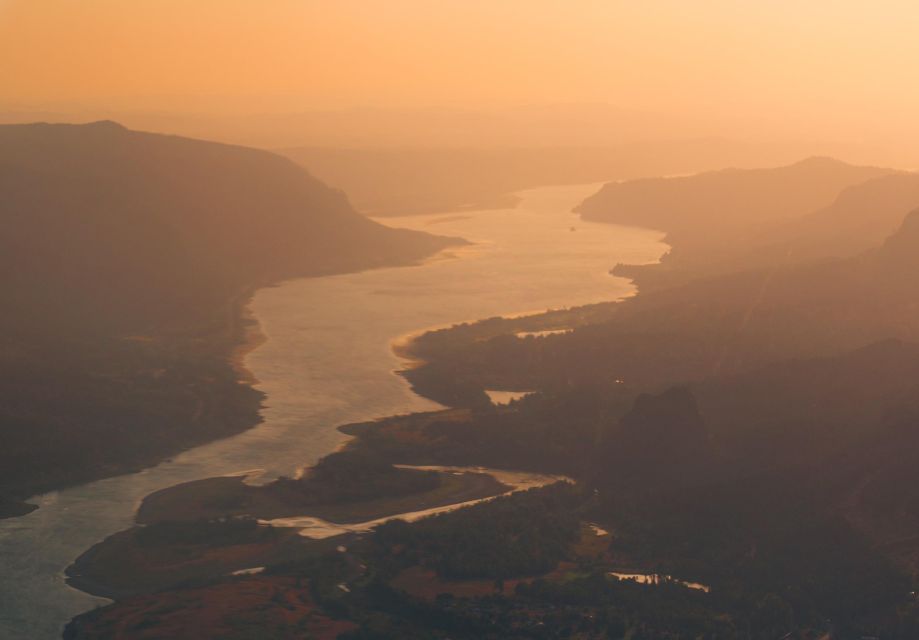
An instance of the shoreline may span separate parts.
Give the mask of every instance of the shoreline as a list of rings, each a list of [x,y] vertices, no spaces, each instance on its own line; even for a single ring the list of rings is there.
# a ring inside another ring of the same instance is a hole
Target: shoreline
[[[246,362],[247,356],[268,341],[268,336],[262,331],[260,322],[251,307],[253,301],[259,290],[255,289],[240,303],[237,322],[242,334],[240,343],[232,350],[228,358],[228,362],[232,369],[238,374],[240,383],[250,386],[258,385],[259,381],[252,370],[248,368]]]
[[[251,331],[243,325],[244,317],[233,314],[230,323],[209,335],[205,340],[206,345],[202,354],[190,357],[182,363],[206,363],[209,375],[218,375],[218,380],[204,376],[197,380],[204,385],[196,395],[199,403],[195,413],[185,417],[192,426],[186,433],[186,437],[163,449],[147,450],[134,457],[110,462],[102,473],[79,470],[58,481],[9,495],[0,508],[0,522],[25,516],[39,509],[44,497],[119,476],[139,473],[168,461],[184,452],[225,438],[232,437],[256,427],[262,422],[261,411],[265,396],[252,382],[243,378],[248,369],[237,363],[237,352],[243,357],[263,343],[259,330]],[[231,419],[215,417],[215,409],[232,406],[236,410]],[[219,376],[228,374],[238,379],[236,387],[228,387]],[[183,347],[182,341],[173,341],[169,347]],[[243,414],[253,414],[253,419],[243,419]],[[12,513],[5,513],[3,507],[11,506]],[[229,305],[235,309],[239,303],[232,300]]]
[[[261,414],[265,397],[256,387],[259,381],[245,363],[247,356],[268,341],[250,305],[259,290],[276,286],[288,280],[305,279],[357,273],[379,269],[419,266],[454,248],[468,246],[469,242],[461,238],[433,236],[444,240],[439,247],[423,256],[406,255],[388,264],[373,264],[347,269],[337,269],[298,276],[246,287],[240,293],[226,301],[224,310],[218,314],[224,318],[225,324],[207,335],[204,355],[190,356],[188,362],[219,361],[237,380],[239,394],[253,396],[240,401],[245,404],[245,410],[254,412],[257,416],[243,425],[231,420],[224,424],[225,430],[218,433],[189,431],[189,439],[165,451],[147,451],[135,458],[120,460],[109,465],[104,473],[75,473],[71,478],[9,494],[5,505],[0,506],[0,522],[25,516],[40,508],[41,501],[46,496],[109,478],[142,472],[185,452],[218,440],[235,436],[257,427],[263,420]],[[206,406],[214,399],[207,392],[201,395],[201,403]],[[196,423],[202,417],[196,414],[190,419]],[[176,346],[183,347],[181,341],[173,341]],[[9,509],[1,510],[9,504]]]
[[[600,223],[615,226],[653,231],[660,234],[659,242],[664,245],[664,251],[654,260],[642,263],[618,263],[608,270],[608,275],[627,280],[632,288],[630,292],[614,300],[599,300],[567,307],[538,309],[507,313],[489,318],[475,318],[428,326],[402,334],[390,340],[389,346],[394,355],[402,361],[400,367],[394,370],[395,374],[404,376],[408,373],[428,365],[430,361],[418,354],[415,347],[419,339],[431,333],[450,330],[463,325],[475,326],[491,320],[498,320],[502,322],[527,321],[539,323],[542,318],[551,325],[555,317],[583,313],[589,309],[608,306],[612,307],[640,296],[642,282],[639,273],[618,273],[620,267],[640,269],[660,265],[673,248],[667,241],[667,234],[656,229],[613,223]],[[563,329],[570,331],[578,327],[572,323]],[[441,401],[422,394],[418,394],[437,403]],[[537,330],[554,330],[554,327],[542,327]]]
[[[458,330],[473,334],[473,340],[489,339],[501,336],[523,333],[563,331],[568,334],[580,327],[601,323],[611,316],[621,304],[638,298],[645,287],[638,274],[618,272],[621,262],[606,272],[609,276],[626,280],[630,287],[629,291],[614,299],[604,299],[565,307],[513,312],[496,316],[434,325],[400,335],[390,341],[390,348],[402,365],[392,371],[406,380],[415,394],[450,409],[479,405],[479,399],[469,395],[469,389],[461,389],[454,384],[452,388],[436,389],[424,386],[426,369],[437,360],[428,356],[422,342],[424,338],[438,334],[452,336]],[[607,224],[612,226],[653,232],[660,235],[657,242],[662,245],[662,251],[655,259],[633,265],[637,269],[662,265],[674,247],[666,242],[666,234],[656,229],[619,224]],[[502,331],[494,332],[488,326],[497,323],[502,324]],[[471,340],[460,333],[460,340],[471,344]],[[466,401],[458,400],[457,392],[466,395]],[[487,388],[505,388],[484,386],[481,392],[487,397]],[[438,337],[434,337],[434,350],[438,348]],[[530,392],[537,392],[529,388],[533,385],[525,385]],[[506,388],[517,388],[513,385]]]

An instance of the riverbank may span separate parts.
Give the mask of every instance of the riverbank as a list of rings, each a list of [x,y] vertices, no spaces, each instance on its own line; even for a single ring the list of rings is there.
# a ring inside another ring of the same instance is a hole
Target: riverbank
[[[186,526],[155,525],[151,528],[135,527],[112,535],[83,553],[65,572],[68,585],[90,594],[118,601],[142,594],[148,594],[192,584],[202,584],[247,571],[252,568],[299,561],[333,549],[346,539],[310,542],[294,531],[259,525],[254,521],[240,520],[208,523],[190,523]]]
[[[246,358],[268,340],[249,306],[256,291],[274,284],[246,286],[224,304],[203,314],[193,325],[168,327],[152,334],[98,340],[66,355],[79,370],[104,371],[75,381],[68,370],[49,373],[23,391],[23,395],[46,393],[47,388],[65,387],[73,397],[66,420],[74,426],[59,436],[42,443],[42,450],[23,454],[5,464],[0,497],[0,519],[21,517],[39,508],[44,494],[90,483],[104,478],[139,472],[196,447],[247,431],[261,423],[264,393],[254,387],[259,381],[246,364]],[[429,245],[386,262],[354,266],[352,270],[334,269],[312,274],[316,277],[359,273],[371,269],[421,265],[445,249],[469,244],[463,239],[432,236]],[[38,475],[33,465],[24,465],[27,459],[51,459]],[[127,423],[144,427],[137,432],[129,432],[115,426]],[[102,447],[87,447],[84,439],[93,437]],[[65,419],[55,415],[46,418],[53,425]],[[34,446],[11,441],[11,449]]]
[[[357,629],[353,623],[326,615],[315,601],[309,583],[298,578],[256,575],[242,578],[229,577],[213,585],[191,587],[128,598],[120,608],[100,608],[81,616],[68,624],[63,634],[64,640],[84,640],[88,638],[104,638],[108,640],[135,640],[141,638],[230,638],[239,633],[250,633],[249,637],[262,637],[266,629],[292,637],[306,637],[317,640],[334,640],[342,634]]]
[[[232,362],[236,350],[255,344],[253,325],[244,312],[252,293],[248,288],[188,326],[163,328],[157,333],[119,338],[99,338],[48,356],[62,361],[54,366],[24,362],[23,403],[36,402],[52,388],[58,396],[31,419],[43,421],[31,432],[10,432],[7,452],[20,452],[15,458],[4,459],[2,499],[12,503],[26,501],[41,506],[45,494],[124,474],[136,473],[191,448],[250,429],[259,423],[264,395],[250,384],[242,384]],[[5,512],[14,517],[31,513],[34,509],[18,508]],[[54,432],[39,443],[34,441],[43,431]],[[61,414],[63,404],[67,409],[66,415]]]
[[[238,374],[240,383],[250,386],[258,385],[258,380],[255,375],[246,365],[246,359],[249,354],[257,349],[269,339],[262,331],[257,318],[251,309],[252,295],[249,295],[239,311],[240,332],[238,345],[233,349],[228,360],[230,365]]]
[[[340,524],[351,524],[397,515],[405,511],[449,505],[502,494],[510,488],[487,473],[469,472],[437,473],[435,482],[428,488],[403,495],[382,495],[377,498],[366,500],[304,504],[304,490],[293,490],[288,486],[295,481],[258,486],[246,485],[244,477],[211,478],[164,489],[145,498],[138,510],[136,521],[142,525],[173,521],[191,521],[236,516],[248,516],[263,520],[272,520],[302,517],[314,517]],[[415,475],[424,471],[404,470],[406,475]]]

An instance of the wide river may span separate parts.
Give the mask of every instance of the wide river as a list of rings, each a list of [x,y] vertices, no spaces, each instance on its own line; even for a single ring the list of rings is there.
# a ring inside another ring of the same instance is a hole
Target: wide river
[[[60,638],[62,627],[72,616],[107,602],[66,586],[62,572],[80,553],[112,533],[129,527],[139,502],[149,493],[181,482],[256,469],[264,470],[264,480],[295,472],[338,447],[346,437],[336,430],[337,425],[400,413],[429,410],[438,406],[414,394],[396,371],[402,366],[390,347],[394,340],[424,328],[501,315],[511,315],[623,298],[634,293],[630,282],[607,273],[617,262],[640,263],[656,261],[666,249],[659,232],[584,222],[569,211],[600,185],[545,187],[524,192],[518,208],[384,219],[384,223],[470,239],[475,245],[447,253],[418,266],[390,268],[337,276],[294,280],[258,292],[250,306],[268,340],[248,355],[245,363],[267,395],[263,424],[247,432],[188,451],[150,469],[36,497],[40,509],[23,518],[0,521],[0,639],[47,640]]]

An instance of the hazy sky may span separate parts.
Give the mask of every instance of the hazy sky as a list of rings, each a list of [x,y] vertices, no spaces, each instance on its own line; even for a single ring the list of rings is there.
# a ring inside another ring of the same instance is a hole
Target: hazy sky
[[[126,109],[214,112],[294,112],[310,108],[437,106],[484,108],[558,102],[605,102],[625,108],[705,117],[727,123],[757,121],[796,130],[855,136],[914,135],[918,130],[914,114],[919,112],[919,4],[914,1],[794,0],[745,1],[481,0],[0,0],[0,103],[33,107],[76,103]]]

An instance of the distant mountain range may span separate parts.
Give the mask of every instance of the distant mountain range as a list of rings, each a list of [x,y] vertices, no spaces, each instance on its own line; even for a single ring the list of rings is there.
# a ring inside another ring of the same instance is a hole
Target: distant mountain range
[[[304,147],[284,149],[283,153],[326,181],[343,187],[358,207],[374,215],[402,215],[474,208],[509,207],[515,204],[514,192],[547,185],[580,184],[703,171],[727,165],[755,166],[762,162],[783,162],[794,156],[787,153],[719,139],[693,139],[666,141],[587,143],[582,146],[448,146],[415,148],[403,146],[353,148],[349,147]],[[466,144],[486,144],[479,138],[470,134]]]
[[[811,158],[792,165],[767,169],[731,169],[673,178],[653,178],[610,183],[582,203],[576,210],[588,220],[659,228],[667,233],[667,241],[673,248],[660,265],[618,268],[621,274],[635,277],[644,286],[662,286],[735,270],[788,265],[819,259],[848,256],[876,245],[895,230],[907,212],[919,205],[919,175],[885,168],[853,166],[830,158]]]
[[[841,189],[893,171],[872,167],[858,167],[828,158],[813,157],[787,166],[757,169],[726,169],[684,176],[648,178],[611,183],[579,206],[578,211],[587,219],[624,224],[639,224],[676,233],[706,224],[718,224],[730,227],[745,226],[771,220],[788,219],[806,214],[833,201]]]

